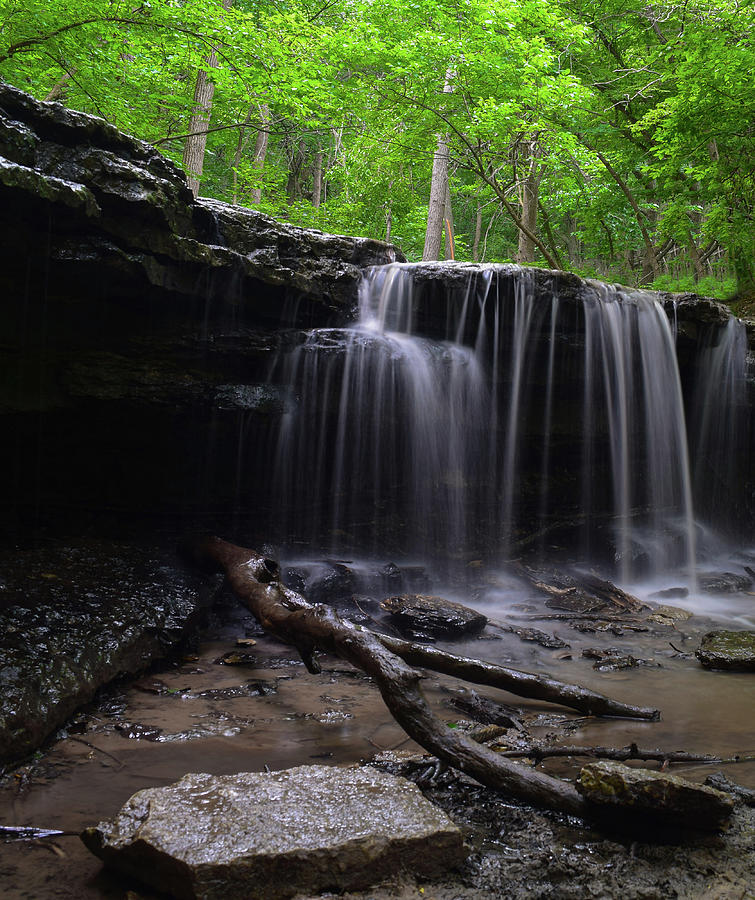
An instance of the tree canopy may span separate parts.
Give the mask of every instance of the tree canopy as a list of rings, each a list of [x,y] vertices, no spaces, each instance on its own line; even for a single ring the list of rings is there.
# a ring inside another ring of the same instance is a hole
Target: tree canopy
[[[0,77],[42,99],[56,100],[97,115],[153,144],[180,164],[191,159],[186,146],[201,132],[200,164],[193,173],[200,194],[251,206],[290,222],[394,241],[413,259],[423,255],[431,187],[441,147],[447,186],[442,240],[445,256],[490,261],[520,260],[638,284],[739,296],[743,309],[755,299],[755,7],[753,0],[690,0],[652,4],[630,0],[146,0],[0,0]],[[200,98],[199,83],[212,86]]]

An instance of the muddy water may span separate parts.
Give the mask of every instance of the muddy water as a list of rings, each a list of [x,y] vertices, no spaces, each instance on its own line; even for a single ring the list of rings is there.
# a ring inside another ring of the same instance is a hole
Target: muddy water
[[[5,898],[124,898],[128,890],[143,891],[105,873],[76,837],[85,826],[111,816],[134,791],[175,781],[188,771],[223,773],[284,768],[305,763],[347,763],[369,758],[382,749],[415,747],[393,721],[368,679],[339,660],[323,658],[323,674],[309,675],[293,650],[261,634],[252,619],[236,607],[228,607],[195,655],[143,677],[137,684],[111,690],[67,728],[67,735],[52,745],[36,762],[13,773],[0,787],[0,824],[58,829],[65,833],[54,838],[0,844],[0,884]],[[535,613],[510,611],[510,620],[558,634],[570,647],[553,652],[489,626],[482,638],[453,645],[453,651],[549,673],[564,680],[575,681],[633,704],[659,706],[664,714],[661,723],[584,719],[554,706],[523,703],[502,691],[479,689],[490,698],[523,707],[535,736],[576,744],[623,746],[634,740],[641,746],[721,754],[754,754],[755,679],[752,675],[705,672],[690,654],[713,623],[699,615],[675,629],[656,627],[642,634],[579,634],[562,620],[530,621]],[[616,672],[599,672],[581,652],[589,647],[616,647],[646,662],[640,667]],[[449,722],[461,716],[446,705],[451,679],[429,677],[424,686],[439,714]],[[755,788],[755,762],[726,766],[727,776]],[[701,765],[684,771],[701,781],[712,769]],[[562,773],[577,764],[562,761],[545,765]],[[228,653],[237,654],[233,665],[220,663]],[[486,610],[491,617],[504,612],[492,605]],[[256,644],[239,647],[251,635]]]

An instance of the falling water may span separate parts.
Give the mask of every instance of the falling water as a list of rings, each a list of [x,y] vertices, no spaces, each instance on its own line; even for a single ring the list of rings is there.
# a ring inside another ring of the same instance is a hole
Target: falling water
[[[593,489],[589,475],[593,456],[591,445],[599,428],[601,412],[605,417],[611,471],[616,555],[620,576],[625,582],[642,567],[649,574],[657,574],[660,567],[685,565],[693,578],[695,549],[690,470],[688,461],[684,407],[671,326],[657,298],[646,292],[622,290],[595,282],[593,296],[584,299],[586,342],[586,413],[584,477],[589,497]]]
[[[330,551],[397,552],[444,559],[508,558],[549,547],[590,554],[583,561],[611,557],[622,581],[667,570],[694,572],[695,544],[685,418],[672,326],[654,295],[591,283],[567,297],[535,290],[532,276],[514,267],[415,266],[394,264],[369,272],[361,288],[358,321],[346,328],[314,329],[279,362],[275,377],[289,384],[294,399],[285,413],[277,440],[273,490],[285,537]],[[708,447],[720,425],[708,416],[698,421],[699,446]],[[728,383],[726,373],[716,370],[717,347],[702,364],[713,384]],[[443,273],[454,275],[448,288]]]
[[[744,478],[740,476],[740,461],[750,456],[746,386],[747,356],[747,336],[744,323],[732,317],[724,328],[711,330],[701,350],[693,407],[691,438],[695,463],[694,482],[699,511],[706,523],[728,532],[734,531],[742,515],[741,510]]]

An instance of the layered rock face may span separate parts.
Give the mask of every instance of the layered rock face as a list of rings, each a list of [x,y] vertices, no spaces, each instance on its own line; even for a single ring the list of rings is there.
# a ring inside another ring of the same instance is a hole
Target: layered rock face
[[[395,248],[367,239],[340,237],[280,224],[261,214],[210,200],[194,200],[182,172],[150,146],[123,134],[102,120],[35,100],[10,86],[0,84],[0,331],[3,348],[0,383],[0,415],[5,435],[0,461],[6,479],[3,502],[9,524],[41,524],[57,512],[103,505],[115,511],[183,511],[198,504],[227,510],[232,501],[236,450],[225,457],[223,447],[237,443],[240,409],[265,419],[280,406],[275,394],[264,387],[271,354],[277,351],[284,327],[324,325],[347,317],[363,268],[403,258]]]

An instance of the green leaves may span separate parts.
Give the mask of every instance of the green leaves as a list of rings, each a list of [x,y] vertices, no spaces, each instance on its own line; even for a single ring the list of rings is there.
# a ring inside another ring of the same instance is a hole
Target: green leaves
[[[690,264],[690,241],[700,248],[714,239],[727,250],[730,265],[753,249],[755,122],[755,7],[730,0],[697,0],[694,6],[639,7],[628,0],[405,0],[235,0],[228,10],[222,0],[25,0],[0,0],[0,76],[36,94],[100,115],[160,147],[179,162],[193,106],[195,75],[214,48],[218,65],[208,71],[215,88],[201,193],[254,204],[276,216],[330,230],[393,238],[412,256],[422,251],[434,147],[440,134],[448,141],[457,250],[474,247],[479,207],[488,258],[511,259],[517,249],[517,217],[528,158],[522,147],[535,146],[540,210],[538,233],[572,267],[629,282],[653,276],[641,265],[651,243],[659,255],[657,276],[663,275],[663,247]],[[260,103],[271,111],[265,164],[254,161]],[[322,204],[314,205],[316,165],[323,172]]]

